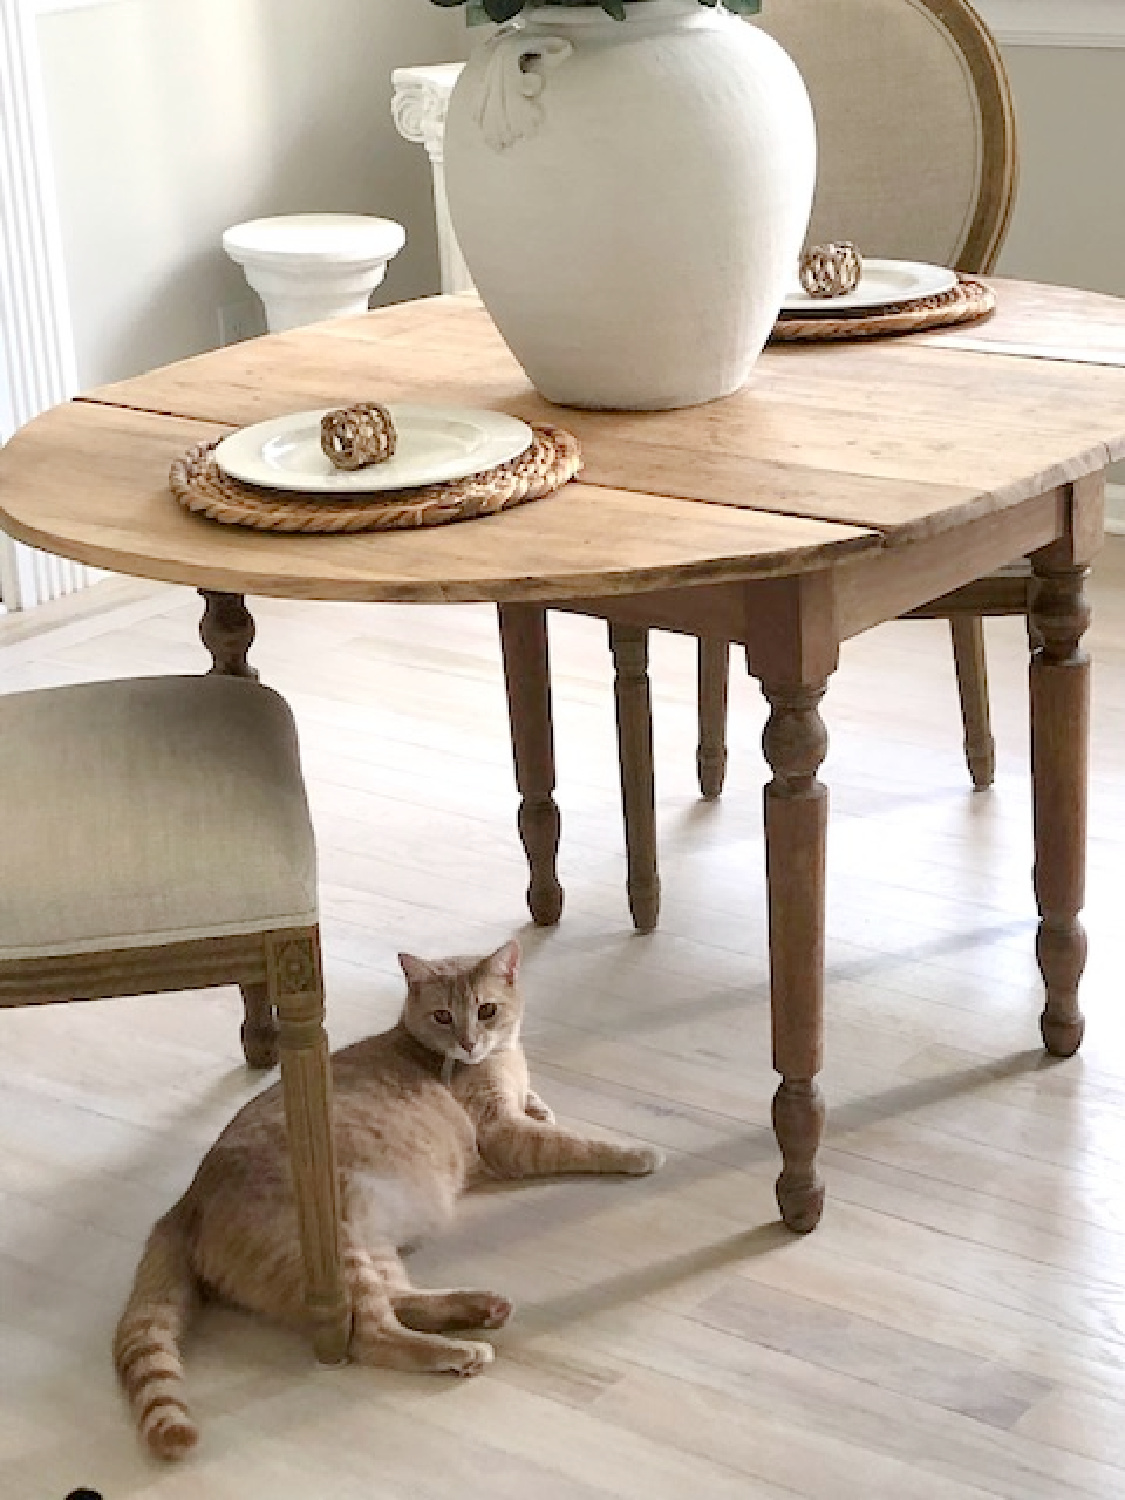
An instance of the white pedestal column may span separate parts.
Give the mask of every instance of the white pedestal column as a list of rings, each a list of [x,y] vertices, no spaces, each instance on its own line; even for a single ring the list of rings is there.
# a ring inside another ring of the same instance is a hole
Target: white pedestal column
[[[392,113],[396,127],[404,138],[424,145],[430,158],[441,269],[442,292],[474,291],[474,285],[456,240],[449,214],[444,182],[444,127],[449,98],[464,64],[452,63],[399,68],[392,72]]]
[[[242,268],[248,282],[264,303],[269,332],[280,332],[328,319],[361,314],[367,310],[372,293],[382,282],[389,262],[402,248],[406,239],[404,228],[395,221],[363,215],[325,214],[296,214],[253,220],[227,229],[223,236],[224,251]]]

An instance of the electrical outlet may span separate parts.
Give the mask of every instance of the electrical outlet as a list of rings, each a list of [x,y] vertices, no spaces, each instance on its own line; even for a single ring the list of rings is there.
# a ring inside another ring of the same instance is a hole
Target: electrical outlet
[[[266,332],[264,310],[257,298],[248,298],[237,302],[221,306],[217,313],[219,340],[220,346],[228,346],[257,336]]]

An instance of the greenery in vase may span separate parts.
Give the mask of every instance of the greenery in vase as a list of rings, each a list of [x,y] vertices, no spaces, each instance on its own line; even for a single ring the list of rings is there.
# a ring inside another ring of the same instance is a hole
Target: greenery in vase
[[[521,12],[543,6],[559,5],[599,7],[615,19],[623,22],[626,18],[624,0],[432,0],[436,4],[449,8],[465,4],[469,21],[490,21],[501,23],[511,19]],[[756,14],[760,9],[762,0],[722,0],[723,8],[738,14]],[[700,4],[713,8],[718,4],[718,0],[697,0]]]

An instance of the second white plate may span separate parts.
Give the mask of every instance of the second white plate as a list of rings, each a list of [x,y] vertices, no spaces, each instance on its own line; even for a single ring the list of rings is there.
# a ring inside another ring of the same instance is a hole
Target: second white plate
[[[401,404],[388,406],[397,434],[396,453],[387,462],[352,471],[335,469],[320,447],[320,421],[328,408],[296,413],[248,426],[222,440],[213,451],[216,464],[228,476],[256,486],[330,495],[412,488],[468,477],[516,458],[530,447],[533,433],[527,424],[506,414],[479,409]]]
[[[781,309],[782,316],[840,316],[852,311],[860,312],[898,303],[908,303],[947,292],[957,284],[957,274],[945,267],[908,261],[864,259],[860,283],[854,291],[830,298],[813,298],[797,285],[786,297]]]

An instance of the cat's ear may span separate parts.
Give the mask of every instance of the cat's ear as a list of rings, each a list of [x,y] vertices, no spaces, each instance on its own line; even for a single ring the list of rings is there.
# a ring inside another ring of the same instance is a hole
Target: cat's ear
[[[433,968],[423,960],[409,953],[400,952],[397,957],[409,987],[418,987],[433,977]]]
[[[509,985],[514,985],[518,975],[521,954],[519,944],[515,938],[506,943],[488,958],[487,965],[490,971]]]

